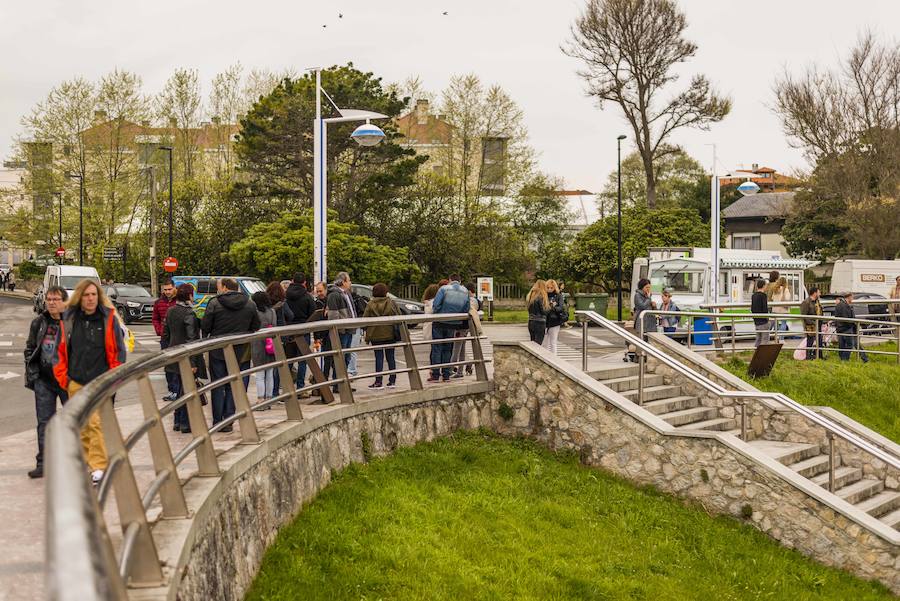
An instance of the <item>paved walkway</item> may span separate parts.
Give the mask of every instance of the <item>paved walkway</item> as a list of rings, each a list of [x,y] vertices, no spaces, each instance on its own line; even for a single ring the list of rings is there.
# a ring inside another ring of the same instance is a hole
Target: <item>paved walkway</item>
[[[26,474],[34,465],[36,442],[34,429],[0,439],[0,548],[4,549],[0,562],[0,601],[43,599],[44,533],[44,480],[30,480]],[[154,475],[148,444],[145,437],[129,454],[142,489],[144,491]],[[529,340],[526,326],[519,324],[486,324],[485,330],[492,341],[503,340],[520,341]],[[575,328],[562,332],[559,348],[559,356],[580,366],[580,330]],[[139,404],[117,408],[122,431],[128,433],[144,420]],[[285,419],[284,407],[279,405],[270,410],[254,413],[261,431]],[[239,427],[233,433],[214,435],[214,446],[218,452],[223,452],[240,442]],[[369,391],[365,388],[372,382],[364,379],[356,382],[355,400],[363,403],[391,391]],[[612,350],[614,345],[592,330],[592,352],[600,361],[601,355]],[[178,433],[168,429],[167,434],[173,451],[177,452],[191,440],[190,435]],[[114,500],[109,498],[105,518],[112,534],[118,531]],[[184,480],[197,470],[192,454],[179,468],[179,476]],[[310,416],[333,410],[338,406],[304,405],[304,411]],[[150,379],[159,397],[165,393],[162,373]],[[400,376],[397,391],[403,392],[407,387],[406,379]],[[360,367],[361,372],[372,371],[367,359]],[[492,346],[485,344],[485,356],[492,357]],[[255,387],[252,382],[248,392],[253,403]],[[159,509],[157,504],[149,510],[153,518]],[[121,395],[136,395],[126,387]],[[421,333],[415,330],[413,339],[421,339]],[[146,344],[158,344],[148,337]],[[398,363],[402,364],[402,356],[398,356]],[[170,417],[165,420],[170,429]],[[208,405],[206,418],[210,420]],[[474,380],[470,376],[463,381]]]

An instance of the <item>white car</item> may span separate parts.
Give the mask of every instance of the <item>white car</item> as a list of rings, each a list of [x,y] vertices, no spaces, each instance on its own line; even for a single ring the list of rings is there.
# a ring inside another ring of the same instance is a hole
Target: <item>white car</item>
[[[99,286],[102,284],[98,273],[95,268],[91,267],[71,265],[52,265],[47,267],[41,288],[35,295],[34,304],[34,310],[39,313],[44,310],[44,292],[53,286],[59,286],[65,289],[70,296],[80,281],[84,279],[91,279]]]

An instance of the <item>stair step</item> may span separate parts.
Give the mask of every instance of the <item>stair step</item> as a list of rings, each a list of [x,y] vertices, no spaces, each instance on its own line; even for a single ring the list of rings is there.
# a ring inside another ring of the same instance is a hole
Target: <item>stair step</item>
[[[742,437],[741,436],[741,432],[740,428],[736,428],[729,430],[725,431],[726,434],[730,434],[738,438]],[[752,435],[751,434],[749,428],[747,432],[748,438]]]
[[[878,517],[900,507],[900,492],[888,489],[872,496],[856,505],[857,508],[875,517]]]
[[[878,518],[889,526],[896,529],[900,530],[900,509],[896,509],[891,512]]]
[[[732,418],[716,418],[688,424],[677,427],[682,430],[701,430],[724,431],[732,430],[736,424],[735,420]]]
[[[600,380],[601,383],[615,391],[619,392],[631,390],[636,390],[638,386],[639,376],[635,375],[630,375],[623,377],[619,377],[607,380]],[[655,374],[645,374],[644,383],[645,387],[664,385],[664,376]]]
[[[699,406],[699,398],[691,396],[680,396],[646,402],[643,404],[643,408],[652,413],[658,415],[684,409],[695,407]]]
[[[614,366],[600,368],[589,371],[588,375],[593,378],[599,380],[607,380],[639,374],[639,364],[624,364]]]
[[[864,479],[836,490],[835,494],[852,504],[855,505],[871,496],[881,492],[884,488],[884,481],[873,479]]]
[[[679,396],[681,396],[681,387],[676,385],[661,385],[645,387],[644,392],[644,402]],[[622,395],[636,402],[638,398],[638,389],[621,392]]]
[[[717,409],[709,407],[691,407],[693,408],[682,409],[659,415],[659,417],[671,425],[676,426],[682,426],[711,419],[717,416]]]
[[[789,467],[800,475],[807,478],[812,478],[824,472],[827,472],[829,467],[829,457],[825,454],[821,454],[789,465]]]
[[[845,466],[835,468],[835,488],[836,490],[858,481],[862,478],[862,469]],[[826,462],[825,472],[818,475],[811,479],[814,483],[827,489],[829,477],[827,463],[827,455]]]
[[[803,460],[820,454],[820,446],[816,444],[762,440],[758,440],[751,443],[756,449],[768,455],[774,459],[786,465],[794,464]]]

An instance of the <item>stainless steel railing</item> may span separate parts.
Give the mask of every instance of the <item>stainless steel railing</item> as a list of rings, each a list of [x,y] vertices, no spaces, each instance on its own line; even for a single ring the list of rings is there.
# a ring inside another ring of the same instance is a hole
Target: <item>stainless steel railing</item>
[[[163,573],[147,510],[159,499],[162,519],[183,519],[191,515],[176,468],[192,454],[197,458],[197,476],[219,476],[220,470],[211,435],[237,422],[242,443],[256,443],[261,440],[253,411],[284,401],[287,421],[300,421],[305,417],[298,396],[305,391],[317,390],[326,404],[336,400],[331,387],[336,386],[341,404],[356,402],[351,383],[362,378],[407,374],[411,391],[423,389],[420,371],[473,365],[477,381],[488,380],[485,357],[475,323],[468,313],[326,321],[261,330],[257,332],[203,340],[171,348],[125,364],[101,376],[76,393],[51,422],[47,431],[46,454],[47,484],[46,495],[47,555],[46,570],[49,599],[64,601],[126,600],[128,587],[153,587],[163,583]],[[97,489],[91,487],[82,453],[80,431],[91,415],[99,410],[109,464]],[[349,353],[380,350],[402,349],[405,367],[349,376],[343,357]],[[128,384],[136,384],[144,420],[129,434],[122,433],[112,397]],[[340,342],[340,330],[390,325],[399,329],[399,342],[343,348]],[[251,405],[242,378],[264,369],[278,369],[284,392]],[[472,358],[431,365],[419,365],[415,353],[416,346],[455,343],[471,344]],[[230,386],[236,408],[235,415],[209,427],[202,405],[201,395],[221,386]],[[177,364],[185,394],[160,408],[149,375],[173,363]],[[190,358],[222,348],[228,375],[197,388]],[[467,322],[470,334],[461,337],[416,341],[410,339],[409,325],[449,321]],[[186,406],[192,439],[181,450],[173,452],[163,426],[163,417]],[[272,338],[275,354],[271,363],[241,369],[234,347]],[[139,441],[148,440],[155,477],[142,492],[130,460],[130,452]],[[110,493],[114,494],[123,539],[116,554],[102,514]],[[305,361],[315,382],[297,389],[289,367]],[[313,353],[303,336],[325,331],[332,348]],[[327,380],[317,360],[331,356],[337,377]],[[301,355],[287,358],[282,338],[293,336]]]
[[[694,335],[703,334],[713,336],[721,343],[723,337],[730,342],[732,356],[738,351],[736,344],[738,340],[755,339],[756,331],[737,332],[737,325],[751,323],[754,318],[768,319],[775,326],[771,332],[776,343],[780,337],[807,335],[804,331],[779,330],[779,322],[816,321],[816,332],[811,335],[814,340],[814,346],[809,349],[817,354],[829,347],[822,346],[822,339],[826,334],[822,329],[822,324],[854,324],[856,331],[851,333],[832,333],[826,335],[834,336],[838,341],[850,339],[854,342],[848,347],[837,349],[843,352],[895,356],[900,365],[900,323],[880,320],[845,318],[830,316],[806,315],[775,313],[756,314],[750,313],[713,313],[693,311],[674,311],[648,310],[639,314],[661,317],[671,317],[686,318],[687,328],[680,332],[663,332],[668,335],[681,336],[686,334],[688,348],[695,350],[706,350],[719,352],[720,348],[706,349],[692,349]],[[896,350],[881,350],[863,349],[860,340],[866,336],[871,337],[875,336],[884,337],[895,340],[897,345]],[[702,318],[716,323],[723,322],[729,325],[728,329],[715,327],[701,332],[692,327],[695,318]],[[634,325],[643,339],[645,324],[642,318]]]
[[[652,357],[706,390],[722,398],[737,400],[740,408],[741,439],[747,441],[745,401],[750,400],[768,400],[793,411],[825,430],[830,459],[828,490],[833,492],[835,463],[834,458],[834,438],[837,437],[873,457],[896,469],[900,469],[900,457],[879,446],[780,393],[756,391],[730,391],[713,381],[669,356],[644,340],[642,336],[636,336],[610,320],[592,311],[576,311],[576,315],[582,316],[584,337],[583,348],[586,352],[587,348],[586,325],[589,321],[601,326],[635,348],[639,364],[638,403],[643,404],[643,384],[647,356]]]

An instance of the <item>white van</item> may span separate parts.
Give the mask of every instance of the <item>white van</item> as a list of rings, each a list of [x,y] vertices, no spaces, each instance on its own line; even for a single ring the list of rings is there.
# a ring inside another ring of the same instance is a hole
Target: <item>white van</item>
[[[880,294],[886,298],[889,297],[891,289],[896,285],[896,280],[900,273],[900,260],[839,260],[834,263],[830,288],[832,293],[851,292],[864,292]]]
[[[59,286],[65,289],[70,296],[79,282],[84,279],[92,279],[98,286],[102,285],[97,270],[93,267],[70,265],[51,265],[46,268],[41,289],[37,294],[34,303],[34,308],[36,312],[40,312],[44,310],[44,301],[43,297],[46,290],[53,286]]]

